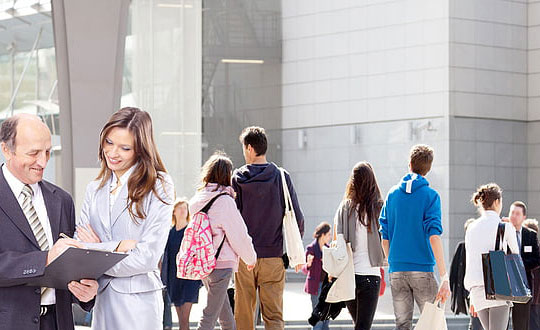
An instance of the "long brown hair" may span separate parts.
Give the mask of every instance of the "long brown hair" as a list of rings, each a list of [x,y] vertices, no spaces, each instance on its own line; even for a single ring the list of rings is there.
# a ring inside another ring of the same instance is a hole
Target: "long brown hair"
[[[154,141],[153,135],[152,122],[150,115],[146,112],[134,107],[125,107],[113,114],[101,131],[98,157],[101,164],[101,170],[96,180],[101,180],[99,187],[100,189],[108,182],[113,172],[108,168],[105,157],[104,150],[105,139],[113,128],[125,128],[130,132],[134,140],[134,151],[137,165],[133,172],[130,176],[128,182],[128,210],[133,220],[136,222],[135,218],[144,219],[146,215],[143,209],[143,199],[149,192],[153,192],[163,203],[166,203],[159,195],[154,187],[158,178],[165,187],[164,179],[161,173],[166,171]]]
[[[229,157],[225,153],[221,151],[217,151],[206,161],[201,170],[201,184],[199,190],[207,186],[208,184],[213,183],[217,184],[216,190],[218,190],[220,186],[226,187],[231,185],[231,180],[232,174],[233,164]]]
[[[349,217],[354,209],[357,211],[360,223],[367,227],[368,232],[371,233],[371,226],[373,221],[377,221],[381,211],[383,203],[379,187],[372,166],[367,162],[359,162],[354,167],[347,184],[344,200],[349,200],[351,204],[349,212]]]

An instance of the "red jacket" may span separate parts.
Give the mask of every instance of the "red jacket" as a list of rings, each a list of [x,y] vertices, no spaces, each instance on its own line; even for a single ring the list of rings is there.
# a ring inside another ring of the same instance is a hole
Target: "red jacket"
[[[319,283],[322,282],[323,277],[322,262],[322,252],[318,243],[317,239],[316,239],[306,247],[306,261],[308,255],[313,255],[314,258],[310,267],[308,268],[306,263],[303,267],[303,272],[307,274],[304,290],[307,293],[314,295],[318,295]]]

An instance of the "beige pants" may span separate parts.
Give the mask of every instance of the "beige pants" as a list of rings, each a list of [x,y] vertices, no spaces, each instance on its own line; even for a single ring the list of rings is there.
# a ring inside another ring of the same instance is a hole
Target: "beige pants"
[[[285,282],[285,271],[282,258],[278,258],[258,258],[255,268],[250,272],[248,272],[245,264],[241,259],[238,271],[235,275],[235,318],[238,330],[249,330],[254,329],[254,317],[256,302],[256,294],[258,289],[262,315],[266,329],[277,330],[284,330],[283,311],[283,294]]]

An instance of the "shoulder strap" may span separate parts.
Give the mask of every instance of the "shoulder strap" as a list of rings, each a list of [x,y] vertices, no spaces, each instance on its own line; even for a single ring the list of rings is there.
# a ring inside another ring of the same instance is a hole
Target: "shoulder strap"
[[[219,194],[210,200],[200,212],[203,212],[207,214],[212,205],[219,197],[223,195],[227,195],[227,193],[221,193]],[[226,235],[224,235],[224,237],[215,255],[215,259],[217,260],[218,258],[223,245],[226,238]]]
[[[201,212],[208,213],[209,210],[213,204],[220,196],[228,194],[226,193],[220,193],[209,201],[200,211]]]
[[[496,251],[500,249],[501,242],[504,238],[505,232],[505,226],[506,226],[504,222],[502,222],[498,224],[497,233],[496,239],[495,248]],[[508,251],[508,246],[507,249]]]
[[[280,167],[279,169],[280,171],[282,181],[283,193],[285,204],[285,212],[292,211],[294,215],[294,210],[292,202],[292,198],[291,198],[287,183],[284,169]]]

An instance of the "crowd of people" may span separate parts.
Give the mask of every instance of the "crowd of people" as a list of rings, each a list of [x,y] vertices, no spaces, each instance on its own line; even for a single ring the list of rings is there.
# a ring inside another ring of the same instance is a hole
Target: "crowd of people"
[[[80,214],[76,221],[73,199],[64,190],[42,179],[51,151],[51,136],[47,127],[37,116],[16,115],[4,121],[0,129],[1,150],[6,160],[0,171],[0,232],[4,235],[0,247],[0,329],[74,330],[71,306],[73,301],[88,311],[93,310],[92,329],[168,329],[173,325],[164,321],[174,304],[181,330],[189,329],[190,308],[199,301],[199,288],[206,287],[207,300],[197,329],[213,329],[218,322],[223,329],[254,329],[258,299],[265,329],[284,329],[283,296],[288,258],[284,253],[283,219],[287,201],[283,188],[288,190],[299,233],[304,234],[304,218],[290,174],[266,159],[268,143],[265,129],[253,126],[245,128],[239,136],[246,164],[235,170],[227,154],[216,152],[203,164],[196,194],[190,199],[175,199],[175,189],[154,142],[152,122],[148,113],[136,108],[123,108],[112,115],[99,134],[98,157],[101,167],[97,178],[88,184]],[[483,185],[473,194],[472,203],[479,209],[480,217],[467,222],[465,242],[458,246],[452,269],[462,275],[453,274],[451,282],[445,264],[442,240],[441,201],[438,192],[430,187],[426,178],[434,159],[434,150],[426,145],[416,145],[411,149],[408,161],[409,170],[383,199],[372,165],[361,161],[353,167],[333,221],[320,223],[315,229],[313,242],[306,247],[304,263],[293,268],[306,274],[305,292],[310,295],[314,311],[329,307],[327,296],[331,292],[333,311],[346,307],[352,318],[355,329],[371,329],[384,277],[382,268],[388,266],[396,329],[411,329],[415,301],[421,312],[426,303],[445,302],[450,296],[450,281],[454,292],[452,307],[457,312],[471,313],[474,329],[506,329],[511,314],[514,329],[539,329],[540,311],[533,302],[519,304],[486,298],[481,255],[495,249],[495,236],[500,222],[506,221],[503,245],[512,253],[521,255],[530,283],[534,282],[534,273],[540,264],[540,257],[536,232],[524,227],[527,211],[525,204],[516,200],[512,205],[508,218],[501,219],[502,191],[495,183]],[[86,279],[69,283],[68,290],[20,285],[29,279],[43,275],[46,266],[68,247],[87,248],[126,253],[127,257],[108,270],[98,280]],[[202,212],[208,216],[211,230],[211,246],[216,255],[211,273],[200,279],[178,278],[177,257],[192,217]],[[350,253],[351,282],[335,276],[325,252],[337,247],[341,241]],[[328,329],[331,321],[317,313],[313,324],[315,329]]]

